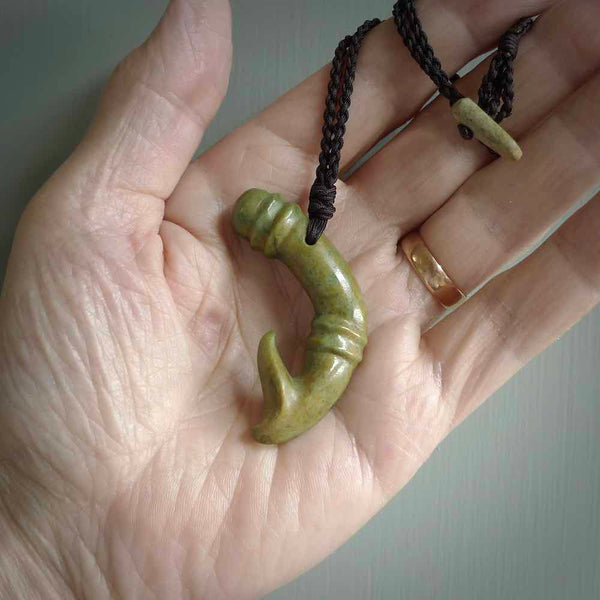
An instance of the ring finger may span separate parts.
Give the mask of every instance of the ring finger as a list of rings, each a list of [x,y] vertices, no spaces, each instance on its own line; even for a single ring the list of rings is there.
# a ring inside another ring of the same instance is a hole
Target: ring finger
[[[540,127],[524,138],[522,145],[526,157],[516,165],[503,161],[496,161],[470,178],[453,197],[421,226],[420,233],[425,243],[458,287],[468,294],[515,260],[537,246],[542,240],[565,216],[591,197],[600,184],[600,75],[596,75],[563,103]]]
[[[494,230],[518,252],[528,248],[586,191],[598,171],[586,156],[593,151],[593,140],[581,135],[577,126],[580,110],[590,119],[592,128],[597,117],[583,89],[567,98],[600,65],[600,38],[594,25],[589,21],[590,11],[600,17],[600,5],[581,0],[568,6],[563,4],[551,9],[523,42],[523,52],[517,63],[517,111],[508,128],[518,135],[525,135],[526,154],[520,164],[509,164],[501,160],[485,167],[490,155],[478,144],[467,144],[451,132],[447,104],[440,100],[418,118],[412,126],[367,163],[348,183],[357,193],[368,195],[380,221],[397,220],[399,234],[404,235],[435,213],[423,226],[422,232],[433,253],[462,288],[469,293],[511,258],[504,249],[489,255],[482,253],[487,243],[498,246],[503,240],[494,240]],[[440,308],[421,284],[411,276],[408,281],[411,308],[422,313],[425,322],[440,312]],[[376,285],[398,287],[405,276],[403,256],[395,277],[386,277]],[[484,66],[461,83],[461,89],[474,91],[481,78]],[[535,131],[526,136],[526,131],[563,100],[563,104]],[[557,36],[559,30],[578,31],[585,44],[574,46],[571,35]],[[392,200],[399,189],[405,190],[402,204]],[[586,92],[592,103],[596,93],[591,89]],[[429,166],[421,177],[424,156]],[[557,181],[557,165],[561,165],[561,181]],[[400,160],[404,165],[402,169],[395,168]],[[564,138],[562,150],[557,142]],[[465,245],[465,235],[472,243]],[[445,202],[446,206],[434,213]]]

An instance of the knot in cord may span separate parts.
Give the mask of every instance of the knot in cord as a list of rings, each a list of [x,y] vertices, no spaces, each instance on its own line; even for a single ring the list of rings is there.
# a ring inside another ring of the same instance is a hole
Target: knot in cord
[[[513,62],[517,55],[521,37],[530,30],[534,22],[532,18],[527,17],[521,19],[510,28],[499,40],[497,52],[490,64],[489,70],[482,82],[479,92],[479,106],[488,114],[499,123],[505,118],[512,114],[514,98],[514,71]]]
[[[488,74],[484,77],[479,92],[479,107],[498,122],[511,114],[514,96],[513,83],[513,62],[517,55],[519,42],[522,36],[530,30],[535,21],[530,17],[524,17],[513,25],[499,40],[497,53],[491,62]],[[434,52],[423,29],[416,10],[416,0],[398,0],[393,9],[394,20],[399,33],[412,56],[437,87],[441,95],[448,99],[451,105],[463,97],[454,85],[455,79],[448,76]],[[466,140],[473,137],[465,127],[458,130]]]
[[[334,204],[336,197],[336,189],[335,184],[329,187],[317,181],[311,187],[309,198],[309,206],[308,210],[309,220],[305,241],[309,245],[315,244],[325,229],[328,221],[332,218],[335,212],[335,208]]]
[[[514,60],[516,57],[518,52],[519,40],[519,36],[511,30],[510,30],[502,36],[499,41],[498,48],[498,52],[504,55],[507,59]]]
[[[305,240],[311,246],[317,242],[335,212],[336,184],[339,175],[340,157],[348,118],[359,51],[363,41],[369,32],[382,22],[378,19],[371,19],[362,24],[352,36],[347,36],[339,43],[333,59],[325,107],[321,146],[315,181],[310,191],[308,211],[309,219]],[[498,48],[479,90],[479,107],[498,123],[511,114],[514,97],[513,80],[513,63],[517,55],[519,42],[522,36],[530,30],[534,23],[534,18],[524,17],[513,25],[499,40]],[[452,105],[464,97],[454,84],[459,77],[455,75],[451,77],[446,73],[428,41],[415,7],[416,0],[398,0],[393,7],[393,17],[398,31],[412,56],[437,87],[440,93]],[[458,128],[461,137],[471,140],[474,136],[470,128],[460,124]]]
[[[529,31],[533,27],[534,19],[530,17],[526,17],[521,19],[510,28],[500,39],[498,45],[498,52],[513,60],[517,57],[519,44],[521,37]]]

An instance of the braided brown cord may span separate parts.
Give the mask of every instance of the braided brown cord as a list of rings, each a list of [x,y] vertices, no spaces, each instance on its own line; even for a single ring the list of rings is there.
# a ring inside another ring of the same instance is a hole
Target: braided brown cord
[[[479,92],[479,106],[488,114],[498,122],[511,115],[514,97],[513,78],[513,63],[516,58],[521,37],[530,30],[534,22],[532,18],[526,17],[521,19],[500,38],[497,52],[492,61],[488,72],[483,79]],[[394,5],[393,15],[398,31],[412,56],[439,89],[440,94],[449,100],[451,104],[463,97],[453,84],[453,80],[447,75],[429,43],[415,8],[415,0],[400,0]],[[459,127],[462,137],[471,138],[472,132]]]
[[[491,62],[489,70],[483,79],[479,92],[479,105],[482,109],[499,123],[505,118],[512,114],[514,97],[513,78],[513,63],[517,55],[519,43],[522,36],[530,30],[534,22],[532,18],[523,18],[507,31],[499,41],[497,52]]]
[[[366,35],[380,23],[379,19],[367,20],[352,36],[346,36],[337,47],[332,65],[324,115],[323,135],[316,177],[310,191],[308,211],[309,219],[306,235],[306,244],[315,244],[325,229],[328,221],[335,213],[336,184],[339,174],[340,157],[349,113],[359,50]],[[498,48],[479,90],[479,106],[499,123],[512,113],[514,96],[513,79],[513,63],[517,55],[519,42],[522,36],[530,30],[534,22],[532,18],[527,17],[521,19],[506,32],[499,41]],[[442,67],[429,42],[416,11],[415,0],[400,0],[393,6],[393,16],[398,30],[407,48],[426,74],[430,77],[443,97],[453,104],[463,96],[454,84],[458,76],[449,77]],[[473,132],[465,125],[458,125],[459,132],[466,139],[473,138]]]
[[[306,236],[306,243],[311,245],[317,242],[335,211],[336,183],[339,173],[340,156],[349,113],[359,50],[366,35],[382,21],[373,18],[360,26],[354,35],[345,37],[337,47],[332,64],[322,131],[321,151],[315,180],[310,191],[308,212],[309,220]]]
[[[455,87],[452,80],[444,70],[434,52],[423,29],[413,1],[398,1],[393,8],[393,16],[398,30],[406,46],[415,60],[432,80],[439,90],[440,94],[453,103],[462,97],[460,93]]]

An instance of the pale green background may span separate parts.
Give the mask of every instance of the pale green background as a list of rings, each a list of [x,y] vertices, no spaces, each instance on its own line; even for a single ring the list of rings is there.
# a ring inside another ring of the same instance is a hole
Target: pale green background
[[[598,309],[518,375],[443,443],[407,488],[378,516],[328,560],[290,585],[270,595],[268,600],[321,599],[566,600],[600,599],[600,313]],[[88,124],[102,85],[120,57],[143,40],[161,14],[167,0],[0,0],[0,186],[3,210],[0,225],[0,271],[4,268],[16,220],[29,197],[73,149]],[[229,95],[203,143],[204,149],[328,60],[338,41],[368,17],[390,15],[392,0],[233,0],[235,60]]]

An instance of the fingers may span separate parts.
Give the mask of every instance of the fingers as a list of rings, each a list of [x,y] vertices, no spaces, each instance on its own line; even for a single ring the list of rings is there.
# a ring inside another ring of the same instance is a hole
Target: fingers
[[[550,229],[579,202],[587,200],[600,183],[600,73],[572,96],[537,129],[523,140],[524,158],[520,163],[512,165],[505,161],[497,161],[471,178],[449,201],[425,222],[420,231],[427,245],[457,285],[467,293],[478,287],[505,265],[515,260],[537,244]]]
[[[395,223],[401,235],[418,226],[437,209],[477,170],[492,161],[490,153],[477,142],[467,143],[459,136],[445,100],[439,100],[417,117],[413,124],[366,163],[348,182],[355,193],[369,198],[369,206],[382,222]],[[592,0],[577,0],[557,4],[546,11],[522,40],[515,64],[515,113],[502,124],[516,137],[520,138],[572,92],[585,82],[600,65],[600,37],[597,32],[597,24],[600,17],[600,4]],[[456,85],[473,98],[489,65],[488,60]]]
[[[71,178],[69,187],[86,190],[73,201],[86,197],[84,206],[68,206],[69,210],[78,208],[96,228],[106,226],[127,229],[137,228],[141,217],[145,228],[156,230],[162,218],[163,200],[170,195],[192,157],[203,134],[220,104],[226,90],[231,62],[230,14],[228,0],[172,0],[159,24],[148,40],[121,63],[109,81],[98,113],[87,136],[63,170],[62,175]]]
[[[352,101],[351,114],[342,155],[342,170],[388,133],[401,124],[419,109],[436,88],[411,57],[396,29],[395,23],[390,19],[369,34],[361,51]],[[482,51],[493,45],[510,24],[527,12],[545,9],[551,2],[525,2],[512,0],[504,3],[488,3],[483,9],[480,4],[469,0],[419,2],[418,12],[433,46],[445,69],[451,74]],[[310,155],[318,154],[325,94],[330,70],[327,66],[267,109],[257,119],[258,123],[289,143]],[[294,106],[294,119],[290,119],[290,106]]]
[[[455,423],[460,422],[493,392],[532,358],[589,312],[600,300],[600,195],[598,195],[572,217],[535,252],[516,267],[493,280],[458,310],[425,334],[423,341],[441,365],[442,385],[448,402],[458,404]]]
[[[285,194],[289,200],[306,199],[314,174],[320,147],[322,119],[330,69],[327,65],[214,147],[193,164],[167,207],[167,218],[186,227],[200,237],[208,234],[213,223],[205,227],[208,208],[196,194],[192,196],[189,190],[198,190],[212,183],[206,202],[214,202],[215,196],[231,204],[248,187],[260,187]],[[410,56],[392,22],[387,21],[368,34],[360,52],[352,102],[342,156],[342,170],[389,132],[402,123],[419,109],[434,90],[433,84]],[[537,12],[552,4],[551,0],[510,0],[500,3],[482,3],[475,0],[431,0],[419,2],[419,12],[435,49],[447,70],[452,72],[495,43],[508,26],[525,13]],[[227,172],[215,182],[209,182],[207,174],[219,169],[223,165],[228,165]],[[344,200],[344,193],[338,193],[339,204]],[[237,177],[229,176],[234,169]],[[332,54],[336,43],[332,40]]]
[[[489,153],[477,143],[465,143],[456,133],[446,103],[434,106],[416,119],[415,123],[367,163],[347,184],[353,194],[368,198],[367,214],[375,214],[380,227],[395,228],[395,240],[421,224],[468,179],[473,177],[456,195],[457,205],[465,201],[462,218],[451,221],[436,220],[435,239],[427,231],[428,224],[423,227],[430,249],[457,284],[469,291],[486,279],[514,254],[522,253],[529,246],[588,190],[597,176],[593,161],[587,154],[595,148],[594,136],[582,138],[591,145],[578,144],[569,132],[569,125],[562,126],[577,95],[572,90],[587,80],[600,67],[600,41],[595,24],[589,21],[590,15],[600,18],[600,5],[581,0],[551,8],[523,40],[517,63],[517,113],[506,122],[531,148],[517,165],[500,159],[473,176],[473,172],[492,160]],[[378,280],[374,290],[398,310],[417,313],[424,326],[443,311],[411,269],[407,271],[404,256],[401,252],[395,256],[396,264],[389,260],[386,275]],[[597,129],[597,109],[588,93],[570,113],[574,118],[573,128],[578,129],[578,109],[586,105],[586,117]],[[562,117],[553,117],[525,139],[526,130],[547,115],[562,98]],[[498,261],[499,241],[491,239],[495,232],[506,239],[504,260],[492,265],[486,262],[488,257]],[[477,88],[483,74],[477,74],[460,83],[464,90]],[[558,139],[549,141],[550,133],[559,128],[564,139],[564,163]],[[484,221],[483,211],[496,197],[496,215]],[[557,175],[557,164],[566,175],[560,190],[551,186]],[[472,231],[473,219],[476,213],[482,216],[479,229]],[[478,195],[470,205],[466,200],[476,188]],[[447,257],[451,245],[456,258],[453,262]],[[451,201],[440,212],[440,216],[450,210]],[[573,41],[575,34],[583,41],[576,45]],[[477,265],[484,267],[477,273],[471,270]],[[467,217],[467,203],[474,212]],[[509,197],[515,201],[508,206]]]

